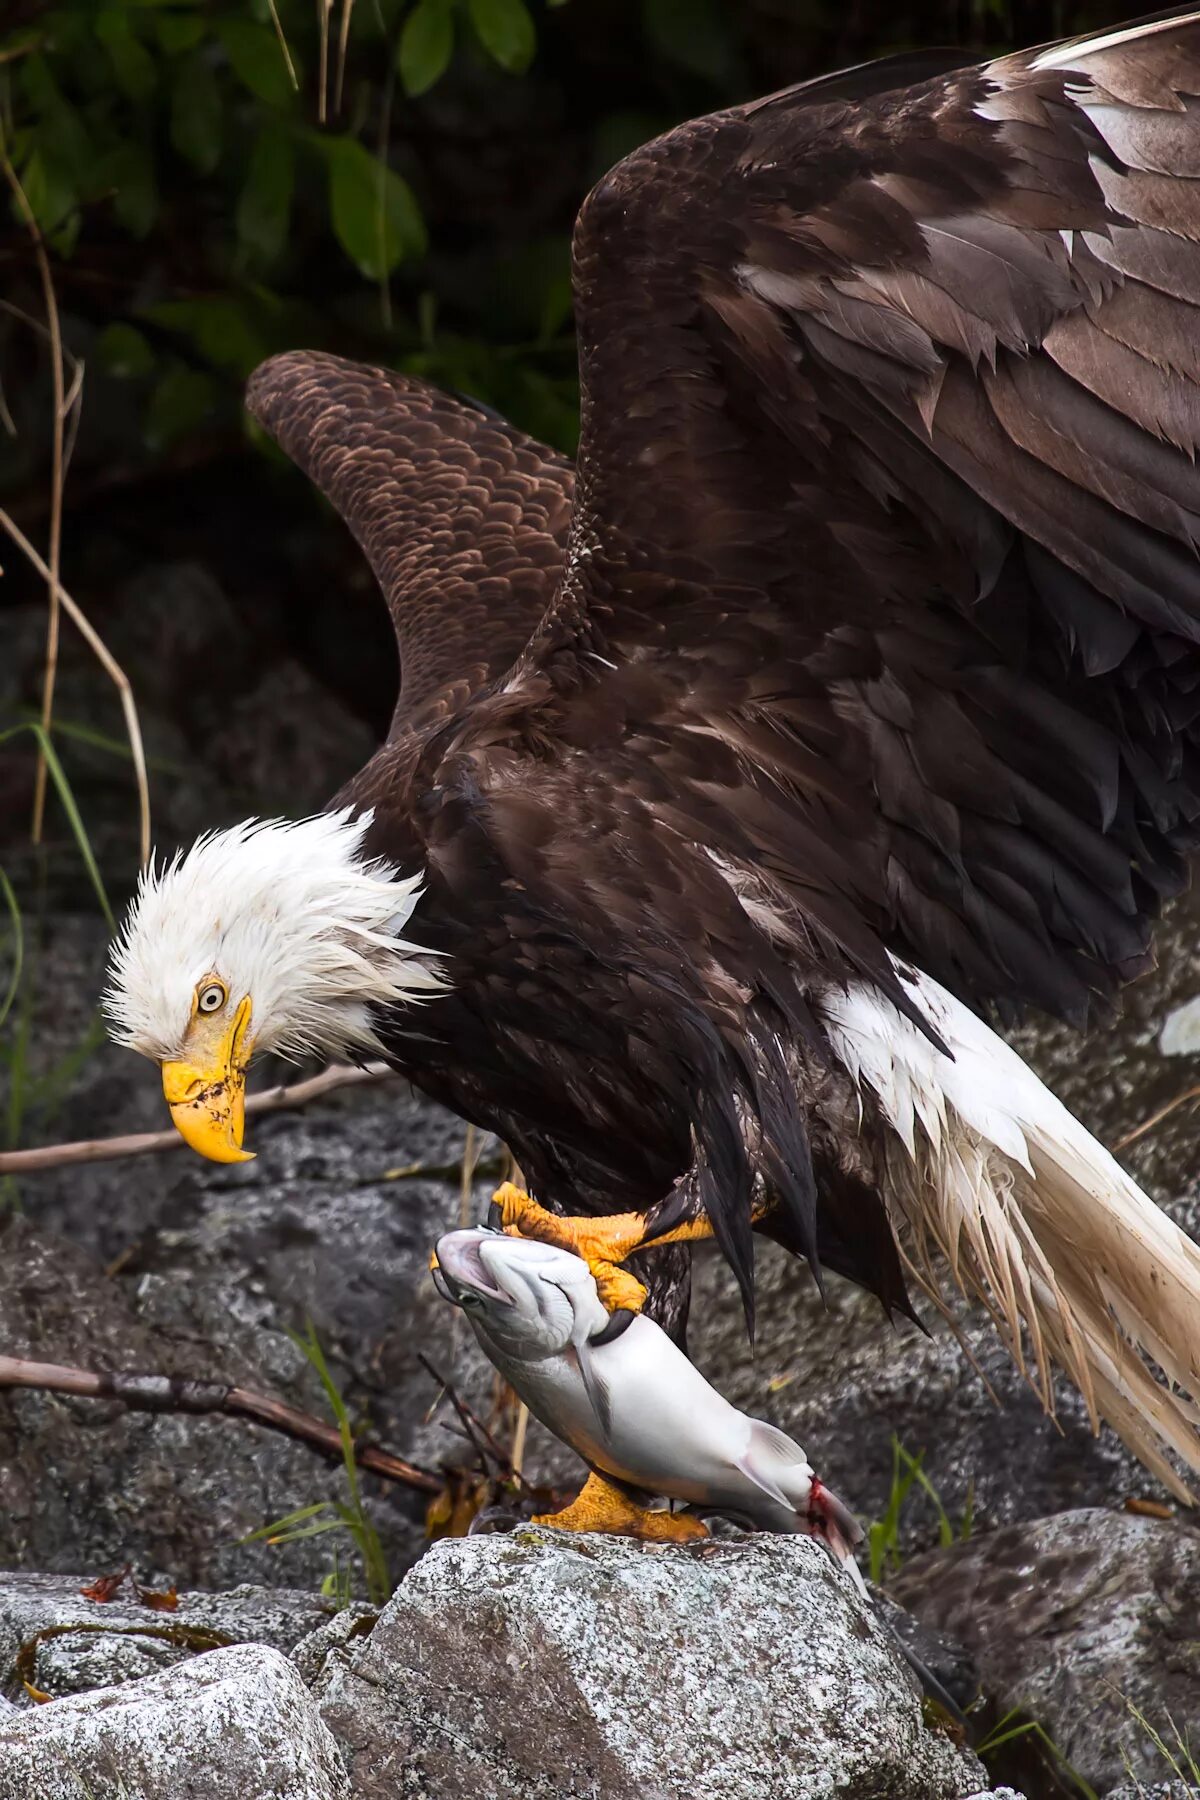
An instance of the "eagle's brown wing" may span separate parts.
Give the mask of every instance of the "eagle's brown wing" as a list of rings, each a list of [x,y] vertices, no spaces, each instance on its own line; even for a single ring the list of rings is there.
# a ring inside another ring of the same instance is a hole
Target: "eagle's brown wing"
[[[413,377],[315,352],[296,351],[273,357],[254,373],[247,392],[247,407],[331,501],[359,541],[387,600],[400,648],[401,686],[392,735],[435,710],[460,705],[478,688],[510,664],[537,625],[559,582],[575,481],[570,461],[483,410],[442,393]]]
[[[591,194],[576,229],[575,272],[584,394],[580,492],[561,599],[525,664],[553,681],[566,742],[593,741],[665,827],[700,841],[745,895],[815,946],[818,964],[888,978],[887,951],[907,956],[970,1001],[1035,1002],[1078,1020],[1148,962],[1151,917],[1182,884],[1200,810],[1200,474],[1200,14],[954,73],[861,101],[797,90],[684,126],[628,158]]]

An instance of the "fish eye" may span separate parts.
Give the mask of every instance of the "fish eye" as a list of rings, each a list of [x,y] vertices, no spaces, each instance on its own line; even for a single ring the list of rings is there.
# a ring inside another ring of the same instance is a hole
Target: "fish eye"
[[[212,1014],[220,1010],[227,1000],[226,988],[219,982],[207,982],[198,990],[196,1002],[197,1011],[203,1014]]]

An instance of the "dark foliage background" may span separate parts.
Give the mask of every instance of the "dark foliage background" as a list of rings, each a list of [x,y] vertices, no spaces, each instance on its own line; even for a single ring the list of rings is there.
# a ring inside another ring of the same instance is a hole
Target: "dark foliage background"
[[[302,344],[399,365],[491,402],[529,430],[570,449],[578,427],[568,271],[571,219],[588,186],[627,149],[685,117],[890,50],[947,41],[992,50],[1116,22],[1123,10],[1103,0],[565,0],[8,0],[0,15],[0,503],[44,554],[51,534],[53,402],[44,288],[29,213],[46,247],[71,377],[83,375],[68,427],[61,576],[128,669],[144,717],[160,846],[228,816],[318,804],[387,723],[397,674],[389,630],[355,550],[319,501],[250,428],[239,403],[245,376],[269,352]],[[30,845],[46,614],[46,587],[7,541],[0,562],[0,1053],[12,1073],[3,1135],[11,1145],[50,1128],[71,1068],[34,1104],[24,1060],[37,1031],[32,991],[40,922],[47,909],[96,907],[84,840],[115,907],[138,868],[138,829],[117,695],[67,631],[51,736],[77,816],[52,781],[42,849]]]

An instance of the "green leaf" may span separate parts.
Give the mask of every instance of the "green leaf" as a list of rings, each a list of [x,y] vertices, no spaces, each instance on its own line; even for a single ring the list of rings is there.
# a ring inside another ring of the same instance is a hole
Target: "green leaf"
[[[738,49],[730,21],[730,12],[721,0],[645,0],[645,23],[648,34],[655,46],[677,66],[717,84],[727,84],[738,68]]]
[[[221,148],[221,93],[215,74],[205,58],[195,55],[181,64],[175,79],[171,100],[170,138],[173,148],[201,174],[211,173],[219,160]]]
[[[269,263],[278,257],[286,245],[293,190],[293,148],[288,129],[269,122],[258,135],[251,153],[245,181],[237,204],[236,223],[239,240],[260,262]]]
[[[40,147],[35,147],[21,171],[21,182],[30,208],[42,233],[62,254],[69,254],[80,229],[79,197],[73,182],[65,169],[52,158],[45,155]]]
[[[79,113],[63,96],[46,57],[39,52],[26,58],[18,65],[20,86],[38,122],[35,139],[46,160],[71,179],[79,192],[85,191],[95,160],[95,151],[88,132]]]
[[[294,91],[281,45],[273,30],[245,19],[220,19],[217,29],[234,72],[250,92],[269,106],[280,108],[288,106],[294,98]]]
[[[155,364],[154,354],[145,336],[123,320],[108,325],[102,332],[96,342],[93,353],[104,372],[118,379],[129,379],[146,376],[153,371]]]
[[[331,220],[339,243],[365,276],[378,280],[393,270],[405,256],[423,254],[427,245],[426,233],[415,198],[406,182],[355,139],[344,137],[323,140],[329,167]]]
[[[454,32],[451,0],[420,0],[406,20],[399,40],[397,65],[406,93],[412,98],[429,90],[443,75],[452,57],[454,45]]]
[[[469,11],[473,26],[484,48],[499,65],[510,73],[522,73],[531,62],[536,48],[536,33],[532,18],[523,0],[469,0]]]
[[[160,451],[202,425],[213,409],[216,397],[215,386],[211,378],[176,362],[166,371],[150,398],[143,423],[143,431],[148,447]]]
[[[242,379],[267,355],[268,347],[257,329],[249,305],[239,295],[215,295],[196,299],[159,302],[142,309],[142,316],[161,326],[184,335],[208,362]]]
[[[205,35],[206,23],[202,13],[198,12],[188,13],[169,11],[160,11],[155,16],[155,29],[160,44],[167,55],[176,55],[193,49],[201,43]]]
[[[157,218],[158,206],[153,156],[149,145],[132,138],[118,145],[101,163],[106,183],[114,189],[113,200],[114,211],[121,223],[134,237],[142,238],[147,235]]]
[[[96,18],[94,28],[97,37],[107,51],[119,87],[131,100],[142,100],[154,91],[157,77],[153,58],[134,33],[129,11],[116,6],[103,8]]]

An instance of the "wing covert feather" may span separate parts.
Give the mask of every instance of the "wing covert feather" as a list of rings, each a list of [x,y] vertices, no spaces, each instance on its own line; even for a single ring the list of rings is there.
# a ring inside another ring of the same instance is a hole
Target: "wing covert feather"
[[[840,97],[836,80],[690,123],[630,156],[594,189],[576,227],[575,276],[583,384],[582,483],[561,595],[525,665],[543,670],[567,715],[599,721],[627,782],[678,831],[691,831],[788,930],[878,977],[889,952],[909,957],[970,1002],[1036,1003],[1080,1022],[1150,960],[1151,919],[1186,880],[1185,856],[1200,839],[1200,474],[1200,14],[943,74],[896,91]]]
[[[561,572],[574,485],[572,463],[489,413],[441,392],[416,378],[313,351],[274,356],[254,373],[247,392],[247,407],[329,499],[358,538],[387,601],[401,651],[401,688],[391,734],[395,736],[432,709],[457,706],[513,662],[551,601]]]

